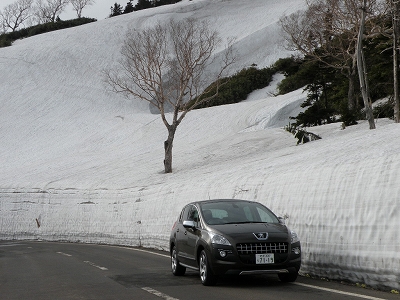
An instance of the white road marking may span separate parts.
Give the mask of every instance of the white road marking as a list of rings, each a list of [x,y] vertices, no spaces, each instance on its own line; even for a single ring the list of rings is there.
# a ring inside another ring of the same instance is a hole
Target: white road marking
[[[333,293],[356,297],[364,299],[373,300],[386,300],[382,298],[377,298],[375,297],[358,294],[346,292],[338,290],[316,286],[302,283],[296,282],[292,283],[296,285],[297,285],[314,289],[316,289]]]
[[[108,268],[99,266],[95,264],[92,262],[88,261],[84,261],[84,263],[86,263],[92,266],[104,271],[108,270]]]
[[[134,248],[121,246],[111,246],[114,247],[128,249],[134,251],[143,252],[151,254],[156,255],[163,257],[170,258],[170,255],[163,254],[150,251],[141,249]]]
[[[66,256],[71,257],[72,255],[62,252],[57,252],[57,254],[60,254]]]
[[[351,293],[333,289],[325,288],[317,286],[305,284],[297,282],[292,283],[299,286],[301,286],[316,289],[333,293],[339,294],[356,297],[363,299],[372,300],[385,300],[387,299],[369,296],[360,294]],[[166,255],[145,250],[140,249],[121,246],[114,246],[116,247],[129,249],[134,251],[138,251],[147,253],[164,257],[169,258],[170,258],[170,255]],[[159,296],[161,297],[168,300],[178,300],[180,299],[173,298],[147,287],[142,288],[142,289],[148,291],[149,293],[153,293],[149,291],[154,291],[159,294],[164,296]]]
[[[160,292],[149,287],[143,287],[142,289],[156,296],[166,300],[179,300],[179,299],[172,297]]]
[[[8,243],[4,244],[0,244],[0,247],[6,247],[21,246],[26,244],[12,243]]]
[[[99,266],[92,262],[88,261],[84,261],[84,263],[86,263],[92,266],[104,271],[108,270],[108,268]],[[73,257],[71,256],[73,255],[69,254],[62,252],[57,252],[57,253],[68,257]]]
[[[170,258],[170,255],[167,255],[154,252],[140,249],[133,248],[129,248],[135,251],[143,252],[147,253],[151,253],[151,254],[160,256],[168,258]]]

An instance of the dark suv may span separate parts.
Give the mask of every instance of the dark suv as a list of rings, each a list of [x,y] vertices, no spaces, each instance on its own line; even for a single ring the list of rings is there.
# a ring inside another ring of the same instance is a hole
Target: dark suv
[[[277,274],[282,282],[291,282],[296,280],[301,263],[301,248],[299,239],[296,233],[288,229],[282,220],[280,219],[266,207],[257,202],[231,199],[209,200],[190,203],[184,207],[178,219],[173,226],[170,238],[170,249],[172,273],[177,276],[184,275],[187,268],[199,270],[202,285],[215,285],[219,275],[230,274]]]

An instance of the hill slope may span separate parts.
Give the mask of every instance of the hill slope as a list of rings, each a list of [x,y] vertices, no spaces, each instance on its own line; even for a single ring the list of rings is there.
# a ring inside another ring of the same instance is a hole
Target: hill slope
[[[261,67],[270,65],[278,58],[290,54],[284,50],[277,21],[282,14],[289,14],[304,6],[304,0],[196,0],[133,13],[83,26],[37,36],[16,42],[12,47],[0,49],[0,166],[0,238],[30,238],[113,243],[168,248],[169,230],[181,207],[189,201],[208,198],[240,198],[256,200],[266,204],[279,214],[289,216],[288,225],[299,233],[303,243],[303,271],[331,278],[343,278],[376,286],[399,288],[400,266],[400,243],[397,238],[400,191],[400,143],[396,138],[400,133],[400,127],[387,120],[379,120],[376,131],[368,131],[366,123],[343,130],[336,124],[312,129],[324,139],[298,147],[293,137],[282,129],[304,98],[301,91],[278,97],[270,97],[266,90],[258,91],[242,103],[194,111],[189,114],[179,127],[174,146],[174,174],[162,174],[163,146],[167,131],[158,116],[150,113],[147,104],[125,99],[106,92],[102,79],[102,70],[113,65],[118,58],[122,40],[128,27],[139,28],[172,18],[192,17],[210,20],[225,38],[236,36],[240,58],[236,70],[254,63]]]
[[[276,21],[281,14],[293,11],[304,2],[298,0],[288,1],[287,6],[279,5],[277,0],[258,0],[251,3],[236,1],[186,1],[173,5],[141,11],[105,20],[79,27],[41,35],[16,42],[12,47],[0,49],[0,66],[2,71],[0,75],[0,99],[2,108],[0,122],[2,145],[0,157],[4,171],[0,174],[0,186],[42,187],[52,181],[55,175],[47,169],[57,170],[57,178],[72,176],[86,169],[97,168],[108,163],[110,151],[117,161],[127,159],[127,153],[134,157],[147,150],[142,149],[152,144],[147,135],[140,141],[142,125],[158,118],[148,115],[148,103],[128,100],[106,92],[102,71],[115,64],[118,59],[122,41],[127,28],[139,29],[170,18],[193,17],[210,20],[225,39],[234,35],[237,39],[236,47],[240,54],[237,70],[255,63],[261,66],[272,64],[279,57],[288,54],[278,46],[283,43],[276,33],[277,28]],[[161,146],[165,135],[164,127],[157,125],[160,129],[157,134],[153,133],[151,138]],[[163,160],[157,151],[152,160]]]

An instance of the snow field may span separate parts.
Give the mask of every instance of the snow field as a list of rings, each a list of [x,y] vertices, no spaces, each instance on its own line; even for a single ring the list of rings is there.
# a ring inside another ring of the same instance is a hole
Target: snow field
[[[163,142],[166,137],[166,130],[159,117],[149,113],[148,104],[128,100],[106,91],[101,70],[111,67],[118,58],[122,40],[128,27],[139,28],[174,17],[207,19],[220,30],[224,38],[235,36],[239,58],[237,70],[254,63],[261,67],[268,66],[278,58],[290,55],[284,48],[276,22],[282,14],[288,14],[302,8],[304,0],[255,0],[251,1],[227,0],[189,1],[100,21],[83,26],[41,35],[16,42],[12,47],[0,49],[0,166],[0,239],[58,240],[154,247],[167,250],[170,230],[182,207],[190,201],[213,198],[231,198],[255,200],[264,203],[280,216],[286,216],[288,226],[297,232],[302,240],[303,254],[302,272],[331,278],[362,282],[375,287],[400,289],[400,243],[398,237],[400,186],[400,143],[398,139],[400,127],[389,120],[378,120],[376,131],[369,131],[364,123],[341,130],[339,123],[309,129],[323,139],[297,147],[292,135],[282,129],[297,112],[305,95],[300,91],[272,98],[274,87],[255,92],[243,103],[193,111],[189,113],[178,129],[174,145],[174,174],[163,174]]]

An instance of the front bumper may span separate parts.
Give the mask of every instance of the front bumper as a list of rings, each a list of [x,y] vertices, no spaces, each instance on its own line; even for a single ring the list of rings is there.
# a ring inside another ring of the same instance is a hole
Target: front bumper
[[[256,254],[239,255],[237,251],[232,246],[213,245],[210,255],[210,265],[212,270],[215,275],[234,274],[240,275],[251,274],[274,274],[298,272],[301,265],[301,249],[300,242],[292,244],[287,253],[274,253],[275,258],[275,262],[271,264],[256,264]]]

